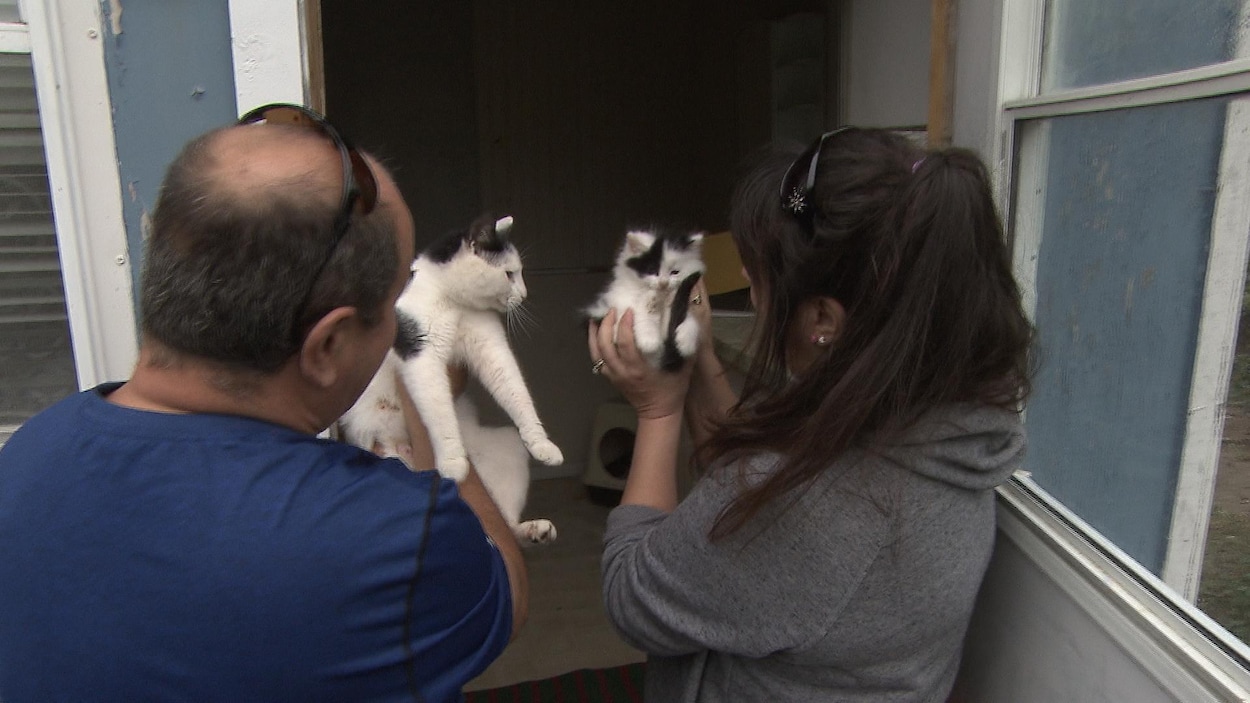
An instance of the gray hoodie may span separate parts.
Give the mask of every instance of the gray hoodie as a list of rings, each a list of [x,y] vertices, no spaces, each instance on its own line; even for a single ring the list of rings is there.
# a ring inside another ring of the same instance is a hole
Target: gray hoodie
[[[745,529],[713,544],[706,538],[713,521],[734,494],[733,471],[719,472],[700,481],[672,514],[641,506],[619,506],[609,515],[602,565],[606,611],[626,641],[648,653],[645,700],[657,703],[705,701],[755,701],[944,702],[957,673],[962,642],[994,541],[995,510],[993,489],[1018,469],[1026,442],[1018,413],[963,404],[934,411],[912,428],[901,442],[874,452],[854,452],[832,463],[828,471],[793,497],[765,510]],[[777,455],[754,457],[747,471],[757,479],[777,466]]]

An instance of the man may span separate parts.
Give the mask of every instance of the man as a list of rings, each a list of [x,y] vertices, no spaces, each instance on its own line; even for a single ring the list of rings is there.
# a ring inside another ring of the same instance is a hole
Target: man
[[[0,452],[0,699],[8,703],[60,700],[330,701],[459,701],[461,686],[495,659],[526,616],[527,582],[518,544],[474,474],[459,485],[347,445],[316,438],[360,395],[396,336],[394,304],[406,282],[414,248],[413,219],[394,182],[379,163],[352,150],[328,123],[302,107],[268,106],[188,144],[169,168],[154,215],[141,288],[143,341],[132,379],[74,395],[30,420]],[[431,452],[416,420],[412,462],[431,467]]]

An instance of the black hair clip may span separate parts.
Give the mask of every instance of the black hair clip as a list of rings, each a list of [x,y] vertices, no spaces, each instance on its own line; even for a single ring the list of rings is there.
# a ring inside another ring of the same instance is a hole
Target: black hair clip
[[[810,216],[818,164],[821,152],[826,141],[837,134],[853,128],[849,126],[843,126],[823,134],[810,146],[801,153],[787,169],[783,177],[780,192],[781,207],[790,214],[800,218]],[[791,182],[798,166],[806,160],[808,165],[806,179],[802,186]]]

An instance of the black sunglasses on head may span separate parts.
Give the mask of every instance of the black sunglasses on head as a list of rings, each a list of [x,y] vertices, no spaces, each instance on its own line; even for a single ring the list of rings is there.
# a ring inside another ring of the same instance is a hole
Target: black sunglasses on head
[[[853,128],[849,126],[843,126],[823,134],[797,157],[786,170],[780,186],[780,199],[782,209],[798,218],[810,221],[814,205],[812,201],[820,155],[826,141],[836,135]],[[803,172],[799,165],[807,162],[806,177],[802,183],[795,182]]]
[[[288,125],[310,130],[330,140],[338,150],[342,164],[343,187],[339,210],[334,222],[333,239],[325,255],[308,284],[308,289],[298,308],[292,336],[297,336],[301,333],[300,321],[313,288],[347,231],[353,214],[363,216],[371,213],[377,205],[378,191],[377,182],[371,169],[363,157],[336,128],[321,115],[310,109],[299,105],[283,103],[272,103],[251,110],[238,119],[238,125],[262,123]]]
[[[264,123],[290,125],[311,130],[329,139],[339,151],[342,164],[343,188],[339,213],[335,222],[335,245],[344,234],[352,214],[366,215],[373,211],[377,201],[377,184],[372,171],[363,157],[334,126],[321,115],[310,109],[299,105],[283,103],[274,103],[258,107],[248,112],[239,119],[238,124]]]

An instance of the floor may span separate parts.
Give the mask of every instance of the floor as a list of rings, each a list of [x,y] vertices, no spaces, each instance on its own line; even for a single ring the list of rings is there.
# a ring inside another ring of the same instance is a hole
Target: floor
[[[644,655],[621,641],[606,618],[601,601],[599,562],[603,532],[609,508],[592,503],[587,496],[586,488],[577,477],[534,481],[524,518],[549,518],[557,527],[558,539],[552,544],[526,548],[530,585],[530,606],[528,623],[499,659],[481,675],[466,686],[465,690],[492,688],[522,681],[547,678],[578,669],[614,666],[644,660]]]

